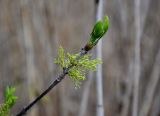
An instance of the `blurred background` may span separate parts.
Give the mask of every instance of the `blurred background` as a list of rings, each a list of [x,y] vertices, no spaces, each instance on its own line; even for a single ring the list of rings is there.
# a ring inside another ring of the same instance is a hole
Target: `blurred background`
[[[43,91],[57,76],[60,72],[56,65],[53,63],[54,59],[57,55],[57,50],[60,45],[68,52],[73,53],[77,52],[84,46],[88,39],[93,26],[95,22],[95,12],[96,6],[94,0],[0,0],[0,103],[2,103],[4,99],[3,92],[7,86],[15,86],[18,99],[16,104],[10,113],[14,115],[19,111]],[[104,106],[105,116],[134,116],[134,106],[137,107],[138,116],[160,116],[160,0],[140,0],[139,10],[136,10],[135,1],[137,0],[104,0],[104,15],[108,15],[110,19],[110,28],[103,40],[102,48],[103,60],[103,82]],[[97,99],[96,82],[96,77],[94,72],[87,75],[87,80],[83,82],[80,89],[75,89],[73,82],[67,77],[27,113],[28,116],[96,116]],[[95,48],[92,52],[95,54]],[[140,19],[138,24],[137,19]]]

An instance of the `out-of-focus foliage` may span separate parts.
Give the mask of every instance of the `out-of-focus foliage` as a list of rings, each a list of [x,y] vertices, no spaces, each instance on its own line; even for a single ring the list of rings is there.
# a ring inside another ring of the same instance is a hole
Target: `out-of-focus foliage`
[[[7,87],[6,91],[5,92],[5,99],[4,103],[0,105],[0,116],[8,116],[11,108],[12,108],[15,103],[17,99],[17,98],[14,94],[16,90],[16,88],[12,87]]]

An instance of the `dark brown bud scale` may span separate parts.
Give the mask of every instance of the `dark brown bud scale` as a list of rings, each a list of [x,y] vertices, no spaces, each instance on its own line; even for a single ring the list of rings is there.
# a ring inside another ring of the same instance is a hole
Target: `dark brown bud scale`
[[[94,47],[92,45],[88,44],[86,44],[84,48],[85,51],[88,51],[92,49]]]

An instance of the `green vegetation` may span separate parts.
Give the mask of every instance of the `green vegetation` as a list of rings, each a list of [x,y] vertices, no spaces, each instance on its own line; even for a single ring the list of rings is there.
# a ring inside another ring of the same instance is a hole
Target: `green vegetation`
[[[89,41],[85,47],[85,50],[88,51],[94,47],[92,46],[95,46],[98,42],[105,34],[108,30],[109,26],[109,17],[107,16],[105,16],[102,22],[101,20],[97,22],[95,23],[97,24],[95,24],[91,34],[90,36],[91,36]]]
[[[96,23],[92,31],[90,40],[91,44],[92,42],[95,46],[97,43],[103,35],[107,32],[109,25],[109,20],[108,16],[105,16],[104,19],[103,23],[101,20],[97,22]]]
[[[79,56],[79,54],[75,54],[65,53],[63,48],[61,46],[59,49],[58,56],[55,60],[54,63],[60,65],[60,66],[63,70],[69,68],[69,69],[68,74],[71,79],[72,79],[75,84],[76,87],[79,87],[81,83],[81,81],[87,79],[85,78],[86,72],[86,71],[90,70],[95,71],[98,64],[102,63],[101,60],[98,59],[90,60],[91,55],[90,54],[86,54],[83,56],[79,57]],[[92,49],[105,34],[108,30],[109,26],[109,20],[108,16],[105,16],[102,22],[101,20],[97,22],[96,23],[93,28],[92,32],[90,36],[91,36],[88,43],[85,45],[84,49],[86,52]],[[80,58],[78,60],[77,57],[78,57]],[[70,68],[68,67],[72,67]]]
[[[42,98],[54,87],[68,74],[68,75],[74,83],[76,88],[79,87],[80,87],[81,81],[85,80],[86,78],[85,76],[87,71],[91,70],[92,71],[96,71],[96,67],[97,65],[102,63],[103,62],[99,59],[89,59],[91,58],[91,54],[87,54],[89,50],[91,50],[98,42],[107,31],[109,26],[109,18],[106,16],[105,16],[103,21],[98,21],[95,25],[92,31],[91,36],[88,43],[87,43],[79,54],[75,54],[65,53],[63,48],[61,46],[59,49],[57,58],[55,58],[54,63],[60,65],[63,71],[62,75],[59,76],[47,89],[43,92],[33,101],[27,106],[20,111],[17,115],[17,116],[21,116],[25,114],[28,110]],[[17,98],[14,94],[16,89],[13,87],[7,87],[6,91],[5,92],[5,99],[4,103],[0,105],[0,116],[8,116],[10,112],[10,110],[16,102]]]
[[[64,69],[69,68],[67,67],[73,66],[69,69],[68,74],[71,79],[75,84],[76,87],[80,87],[81,81],[85,80],[86,78],[85,76],[87,71],[89,70],[96,71],[96,66],[101,63],[102,63],[101,60],[98,59],[90,60],[91,54],[87,54],[83,56],[79,57],[79,59],[76,58],[80,55],[78,54],[73,54],[67,53],[65,54],[64,50],[61,46],[59,49],[58,56],[55,60],[54,63],[60,65],[61,68]]]
[[[7,87],[6,91],[5,92],[5,99],[4,103],[0,105],[0,116],[8,116],[10,112],[10,110],[13,106],[15,103],[17,99],[16,95],[15,97],[14,94],[16,89],[13,87]]]

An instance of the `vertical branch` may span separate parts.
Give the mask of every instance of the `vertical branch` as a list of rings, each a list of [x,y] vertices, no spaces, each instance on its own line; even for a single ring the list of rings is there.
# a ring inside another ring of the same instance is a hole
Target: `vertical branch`
[[[97,116],[104,116],[104,112],[103,97],[103,87],[102,72],[102,65],[98,65],[97,68],[98,69],[96,74],[97,76],[96,80],[97,84]],[[95,4],[97,5],[97,10],[96,19],[97,21],[101,19],[102,19],[103,12],[103,8],[104,0],[95,0]],[[102,59],[102,40],[100,40],[96,50],[98,51],[96,51],[97,53],[97,57],[101,59]]]
[[[159,116],[160,112],[159,110],[160,106],[160,100],[159,95],[160,97],[160,91],[157,91],[157,95],[155,97],[153,101],[153,104],[151,110],[152,111],[151,116]]]
[[[134,84],[133,99],[133,105],[132,116],[138,116],[138,111],[139,107],[138,109],[139,101],[139,85],[140,75],[141,67],[140,63],[141,65],[140,56],[140,44],[141,40],[140,36],[141,32],[140,21],[140,0],[135,0],[134,19],[135,17],[135,35],[136,33],[135,42],[135,63],[134,72],[135,70],[134,75]]]
[[[149,111],[152,104],[153,99],[156,88],[158,84],[158,82],[160,78],[160,48],[157,54],[153,69],[152,73],[151,74],[150,80],[145,93],[145,97],[144,102],[142,106],[142,108],[140,112],[140,116],[147,116]]]
[[[139,110],[138,105],[139,101],[138,100],[139,94],[138,96],[139,90],[139,81],[141,69],[140,53],[140,48],[141,36],[143,32],[144,24],[146,20],[146,16],[148,11],[149,6],[149,2],[151,1],[147,0],[145,1],[145,5],[142,7],[144,7],[143,11],[144,9],[142,16],[142,18],[140,18],[140,2],[142,1],[138,0],[135,0],[135,17],[134,15],[135,19],[135,28],[136,32],[135,45],[135,75],[133,76],[135,76],[134,80],[135,78],[134,87],[134,94],[133,109],[133,116],[137,116],[138,114],[138,108]]]
[[[26,49],[26,65],[27,79],[27,83],[29,96],[29,100],[34,98],[35,96],[31,94],[31,92],[30,91],[34,89],[32,88],[31,88],[36,79],[35,80],[36,72],[35,74],[36,70],[35,72],[36,69],[34,63],[35,65],[34,60],[34,53],[33,38],[32,28],[31,23],[30,14],[28,8],[27,9],[28,1],[26,0],[21,2],[22,8],[22,22],[23,26],[24,40],[24,45]],[[33,111],[32,109],[31,115],[35,115],[36,114],[36,110],[37,110],[35,107]]]
[[[143,0],[140,2],[144,3],[142,4],[142,8],[141,19],[141,32],[140,36],[143,32],[144,28],[146,20],[146,19],[148,12],[149,8],[150,0],[146,0],[143,2]]]
[[[121,20],[122,29],[122,33],[123,37],[126,37],[127,35],[127,23],[128,25],[127,20],[127,15],[128,11],[126,6],[126,2],[123,2],[123,0],[117,0],[117,7],[119,7],[120,16]]]
[[[128,116],[129,115],[130,101],[130,97],[132,94],[133,80],[132,76],[133,78],[132,74],[133,76],[133,70],[134,66],[133,68],[134,65],[132,60],[129,65],[129,67],[126,81],[127,83],[127,85],[126,94],[125,94],[123,99],[124,99],[123,103],[124,101],[124,107],[122,111],[121,116]]]

